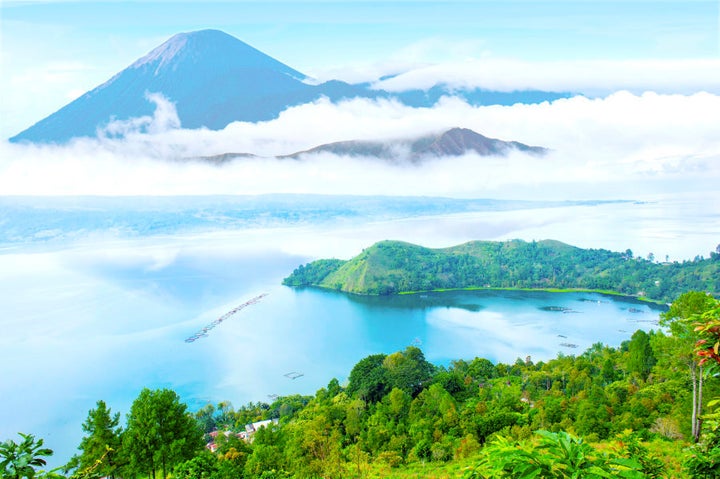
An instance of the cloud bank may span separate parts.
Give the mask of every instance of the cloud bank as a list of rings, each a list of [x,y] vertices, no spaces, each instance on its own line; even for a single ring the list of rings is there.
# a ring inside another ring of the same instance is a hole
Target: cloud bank
[[[576,197],[635,197],[641,193],[658,193],[668,188],[693,190],[710,184],[720,176],[720,137],[716,123],[716,112],[720,110],[720,96],[708,93],[688,95],[636,94],[620,92],[598,99],[578,97],[534,105],[473,107],[455,98],[444,98],[432,108],[411,108],[393,101],[350,100],[336,105],[324,99],[284,111],[277,120],[258,123],[233,123],[221,131],[181,129],[173,105],[158,95],[148,97],[157,104],[155,116],[114,124],[96,139],[79,139],[63,146],[1,144],[0,153],[0,193],[8,195],[162,195],[297,193],[413,195],[532,198],[539,196],[564,199]],[[481,157],[476,155],[432,160],[420,165],[390,164],[376,159],[340,157],[328,154],[308,155],[300,160],[276,159],[272,157],[308,149],[320,144],[353,139],[380,140],[415,137],[456,127],[470,128],[486,136],[550,148],[551,152],[543,158],[514,153],[507,157]],[[242,158],[218,166],[189,159],[225,153],[254,153],[260,158]]]
[[[634,60],[630,61],[614,60],[546,61],[532,61],[494,58],[490,57],[459,62],[418,66],[387,79],[374,82],[374,88],[397,92],[413,89],[428,89],[440,83],[459,89],[481,88],[502,91],[512,91],[529,89],[578,92],[588,95],[605,95],[613,91],[626,90],[639,93],[647,91],[688,94],[704,91],[720,94],[720,87],[715,79],[720,78],[720,59]]]

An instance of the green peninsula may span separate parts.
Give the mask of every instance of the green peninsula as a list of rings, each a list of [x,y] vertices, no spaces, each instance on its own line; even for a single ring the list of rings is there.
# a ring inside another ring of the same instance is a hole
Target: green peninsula
[[[349,260],[327,259],[315,261],[299,267],[282,282],[290,287],[313,286],[362,295],[386,295],[435,290],[500,288],[509,289],[587,290],[641,297],[660,302],[669,302],[684,292],[690,290],[708,291],[717,296],[720,291],[720,254],[713,252],[708,260],[699,256],[692,261],[662,263],[634,256],[630,250],[621,253],[600,249],[582,249],[555,240],[532,241],[512,240],[503,242],[475,241],[447,248],[434,249],[399,241],[382,241],[364,250],[357,256]]]

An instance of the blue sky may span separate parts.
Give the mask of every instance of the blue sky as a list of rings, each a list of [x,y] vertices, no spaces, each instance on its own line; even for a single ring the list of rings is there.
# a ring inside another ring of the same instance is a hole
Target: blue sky
[[[136,56],[144,47],[178,32],[203,28],[221,29],[265,51],[306,68],[337,62],[381,60],[389,54],[430,39],[472,45],[475,54],[484,53],[530,59],[577,59],[702,58],[718,56],[718,1],[676,1],[400,1],[390,2],[356,1],[275,2],[255,1],[218,2],[168,1],[152,2],[20,1],[6,0],[2,5],[2,24],[6,48],[13,48],[17,30],[29,28],[34,39],[26,47],[36,48],[71,47],[78,55],[101,55],[101,48],[119,40],[126,41]],[[428,52],[428,61],[447,60],[437,52]],[[105,56],[115,52],[105,49]],[[60,41],[51,46],[48,41]]]
[[[339,77],[358,80],[419,65],[438,64],[484,58],[543,62],[612,61],[718,59],[720,55],[718,0],[709,1],[401,1],[387,2],[365,1],[238,1],[228,2],[166,1],[145,2],[4,0],[0,5],[2,75],[0,85],[3,96],[1,136],[14,134],[111,77],[175,33],[206,28],[221,29],[301,71],[320,78]]]

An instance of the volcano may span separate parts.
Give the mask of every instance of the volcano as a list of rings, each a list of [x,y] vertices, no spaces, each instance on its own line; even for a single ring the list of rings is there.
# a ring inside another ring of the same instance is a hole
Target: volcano
[[[550,92],[494,92],[478,90],[448,92],[439,87],[424,91],[409,91],[394,94],[374,89],[368,84],[354,85],[335,80],[312,85],[307,76],[228,34],[217,30],[202,30],[176,35],[110,79],[14,137],[10,138],[11,142],[64,143],[75,137],[93,137],[99,134],[108,135],[111,130],[107,128],[110,123],[152,116],[155,110],[154,98],[160,95],[174,104],[178,121],[183,128],[219,130],[236,121],[258,122],[274,119],[287,108],[316,100],[321,97],[334,101],[351,98],[394,98],[410,106],[432,106],[441,96],[450,94],[462,97],[471,104],[504,104],[549,101],[570,95]]]

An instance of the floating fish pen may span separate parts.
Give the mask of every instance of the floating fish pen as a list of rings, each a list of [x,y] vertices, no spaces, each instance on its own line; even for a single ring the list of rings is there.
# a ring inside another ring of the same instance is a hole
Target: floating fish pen
[[[544,307],[539,307],[540,310],[545,311],[551,312],[572,313],[580,313],[580,311],[575,310],[571,308],[558,306],[542,306]]]
[[[209,332],[224,321],[241,310],[251,305],[255,304],[269,294],[264,293],[251,299],[227,312],[194,334],[185,339],[185,343],[192,343],[201,338],[207,337]]]

